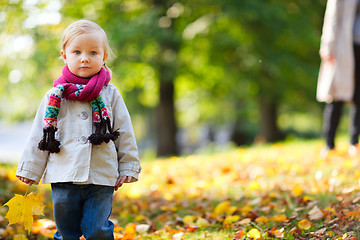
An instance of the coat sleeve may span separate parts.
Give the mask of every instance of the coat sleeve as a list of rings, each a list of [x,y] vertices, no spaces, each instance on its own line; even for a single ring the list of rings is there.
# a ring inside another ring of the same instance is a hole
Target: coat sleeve
[[[33,122],[32,128],[29,136],[26,143],[24,151],[20,160],[18,164],[16,175],[23,177],[39,182],[44,172],[46,167],[49,154],[48,151],[43,151],[38,148],[38,144],[42,137],[43,133],[42,126],[46,108],[47,104],[49,100],[49,91],[44,97],[39,107]]]
[[[118,138],[115,143],[117,149],[119,168],[119,176],[131,176],[137,180],[141,171],[141,168],[139,159],[138,150],[130,116],[124,101],[121,95],[118,90],[114,86],[115,90],[113,97],[112,105],[113,119],[113,130],[119,129],[120,134]]]
[[[323,27],[322,32],[320,50],[320,56],[324,56],[335,55],[336,43],[338,28],[340,24],[341,18],[340,14],[343,12],[341,8],[343,7],[343,1],[341,0],[328,0],[327,3],[324,19]]]

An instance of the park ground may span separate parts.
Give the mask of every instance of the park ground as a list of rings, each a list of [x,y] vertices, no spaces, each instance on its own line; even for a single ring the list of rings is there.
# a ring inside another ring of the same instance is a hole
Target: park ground
[[[111,219],[115,224],[115,239],[127,240],[132,239],[221,239],[360,239],[360,157],[352,157],[347,153],[348,143],[344,140],[340,140],[336,151],[331,152],[324,160],[318,156],[324,142],[317,140],[289,140],[280,143],[239,148],[228,148],[224,150],[213,148],[195,155],[157,159],[143,159],[142,164],[143,170],[137,183],[128,184],[115,193]],[[14,178],[16,164],[2,164],[0,170],[0,205],[5,204],[15,193],[24,195],[27,190],[39,194],[45,207],[44,216],[34,216],[35,220],[30,232],[25,231],[22,224],[9,225],[5,216],[9,208],[3,206],[0,211],[0,239],[51,239],[55,229],[52,214],[51,193],[48,184],[28,188]]]

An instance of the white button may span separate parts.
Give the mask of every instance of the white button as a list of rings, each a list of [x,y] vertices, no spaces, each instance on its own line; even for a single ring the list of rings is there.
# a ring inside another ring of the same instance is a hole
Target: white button
[[[84,111],[80,114],[80,118],[83,120],[87,119],[88,117],[88,113]]]
[[[84,144],[88,142],[87,141],[88,138],[84,136],[82,136],[79,140],[79,142]]]

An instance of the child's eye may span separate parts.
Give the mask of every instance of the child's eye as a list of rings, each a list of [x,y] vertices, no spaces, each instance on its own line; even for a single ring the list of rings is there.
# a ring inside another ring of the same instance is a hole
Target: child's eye
[[[96,55],[98,53],[94,51],[91,51],[90,54],[92,55]]]
[[[73,52],[76,54],[80,54],[80,51],[77,50]]]

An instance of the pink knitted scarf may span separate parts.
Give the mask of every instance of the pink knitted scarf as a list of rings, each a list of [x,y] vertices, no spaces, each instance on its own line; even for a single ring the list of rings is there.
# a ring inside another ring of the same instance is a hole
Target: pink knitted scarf
[[[97,97],[98,97],[100,92],[104,86],[108,84],[110,80],[110,75],[108,71],[103,68],[101,68],[100,72],[90,78],[82,78],[75,75],[70,71],[67,65],[65,65],[62,71],[62,76],[53,82],[53,86],[62,85],[65,89],[63,93],[62,97],[69,100],[86,101],[91,101]],[[85,86],[79,94],[79,85],[85,85]]]
[[[59,140],[55,139],[55,133],[57,130],[57,120],[60,109],[62,98],[77,101],[89,102],[92,108],[94,127],[95,125],[95,133],[91,134],[88,139],[91,144],[98,145],[104,142],[108,142],[111,140],[116,140],[119,135],[118,130],[112,132],[112,129],[106,107],[100,95],[102,88],[108,84],[110,80],[110,75],[108,71],[103,68],[96,74],[90,78],[81,78],[71,73],[67,65],[62,69],[62,76],[53,82],[54,87],[47,105],[43,125],[43,138],[39,143],[38,148],[44,151],[48,151],[51,153],[56,153],[60,151],[60,146],[61,144]]]

